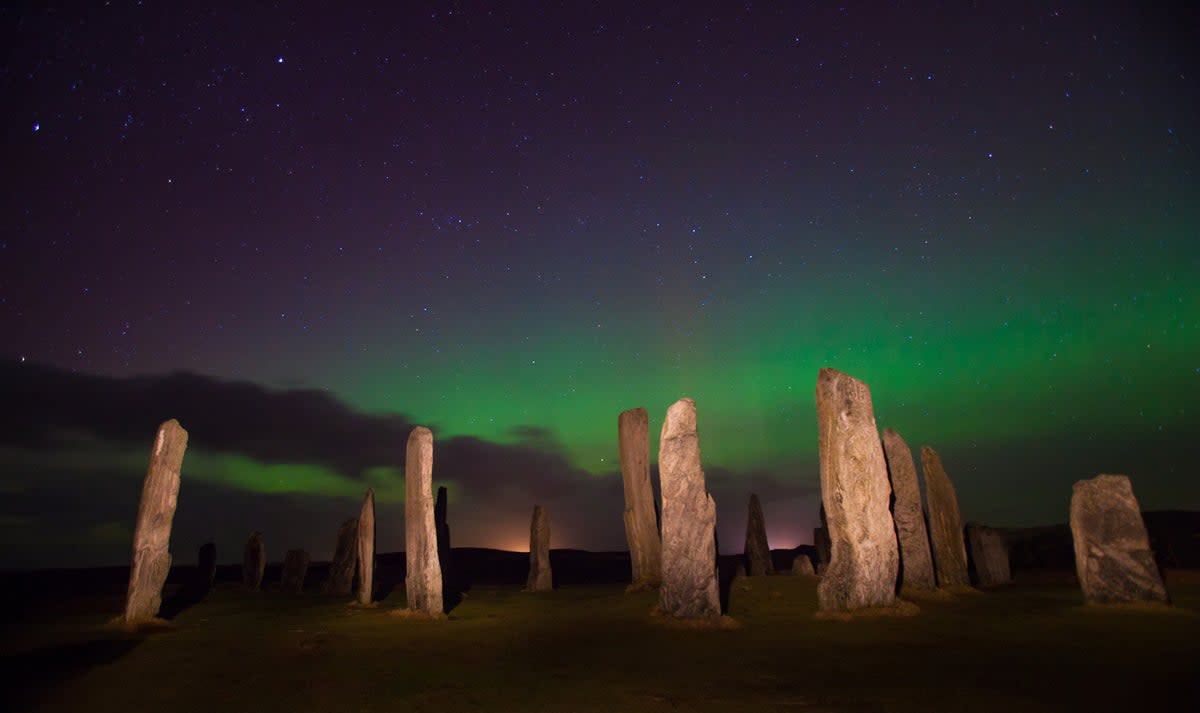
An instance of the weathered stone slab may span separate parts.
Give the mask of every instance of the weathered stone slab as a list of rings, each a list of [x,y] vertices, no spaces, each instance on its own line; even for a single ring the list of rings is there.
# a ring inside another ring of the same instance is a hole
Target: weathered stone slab
[[[527,591],[538,592],[552,591],[553,587],[552,572],[550,558],[550,539],[551,533],[549,524],[543,508],[539,505],[535,505],[531,519],[530,534],[530,564],[526,587]]]
[[[883,442],[894,498],[892,511],[899,542],[901,568],[902,588],[929,591],[936,589],[937,584],[916,469],[911,450],[900,434],[888,427],[883,433]]]
[[[302,593],[310,560],[309,554],[304,549],[291,549],[286,553],[281,572],[281,590],[290,593]]]
[[[330,565],[329,576],[324,587],[325,593],[338,596],[348,596],[352,590],[357,561],[358,518],[350,518],[343,522],[339,529],[333,558]]]
[[[774,570],[771,559],[767,538],[764,518],[760,502],[757,494],[751,494],[749,502],[746,538],[744,552],[746,563],[747,571],[750,576],[760,576],[773,574]]]
[[[801,576],[815,576],[815,571],[813,567],[812,561],[808,555],[801,553],[795,556],[792,565],[791,574]]]
[[[991,587],[1011,583],[1011,575],[1008,546],[1002,531],[975,523],[968,523],[965,528],[969,551],[970,560],[975,572],[975,584],[979,587]]]
[[[260,590],[265,570],[266,562],[265,549],[262,532],[254,531],[250,535],[244,548],[242,573],[243,589],[251,592]]]
[[[1070,525],[1074,542],[1077,574],[1085,601],[1091,603],[1168,602],[1168,595],[1154,559],[1138,502],[1134,496],[1129,478],[1123,475],[1100,475],[1091,479],[1078,481],[1074,484],[1070,509]]]
[[[428,428],[418,426],[409,435],[406,453],[405,488],[406,562],[407,566],[406,583],[407,609],[432,616],[443,615],[442,577],[439,561],[432,486],[433,436]]]
[[[895,588],[899,557],[895,531],[889,507],[891,493],[884,456],[875,421],[869,389],[866,383],[833,369],[824,368],[819,371],[816,390],[822,494],[831,542],[831,560],[818,587],[819,610],[823,612],[845,611],[892,606],[895,602]]]
[[[361,606],[368,606],[372,604],[374,582],[373,578],[375,561],[375,510],[373,489],[367,489],[358,520],[356,549],[359,579],[355,603]]]
[[[955,488],[946,473],[939,455],[932,447],[924,446],[920,449],[926,489],[926,505],[928,509],[930,538],[939,587],[970,587],[963,530]]]
[[[662,546],[654,504],[654,498],[649,471],[648,415],[644,408],[636,408],[621,412],[618,421],[619,448],[625,501],[624,520],[632,567],[632,590],[659,587],[661,580],[661,568]]]
[[[715,532],[715,502],[706,489],[700,456],[695,403],[683,397],[668,409],[661,434],[659,460],[662,497],[662,582],[659,592],[659,613],[676,618],[719,618],[721,613],[717,578]]]
[[[199,550],[196,580],[196,585],[199,591],[208,592],[214,586],[217,565],[216,550],[215,542],[202,544]]]
[[[143,486],[133,540],[131,569],[123,618],[126,625],[149,622],[155,618],[162,603],[162,588],[170,568],[169,542],[180,484],[180,470],[189,435],[176,420],[172,419],[161,424],[158,428]]]

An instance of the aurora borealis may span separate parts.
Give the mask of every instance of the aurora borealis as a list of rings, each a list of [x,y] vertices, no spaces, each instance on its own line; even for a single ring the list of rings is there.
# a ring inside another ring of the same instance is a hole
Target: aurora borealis
[[[845,370],[871,385],[878,425],[941,451],[967,519],[1011,527],[1065,521],[1071,483],[1099,472],[1127,472],[1145,509],[1200,508],[1195,425],[1200,394],[1200,213],[1193,9],[982,4],[967,8],[646,3],[512,7],[492,3],[408,4],[390,11],[305,2],[233,12],[191,3],[116,2],[100,8],[5,8],[3,236],[0,240],[0,357],[6,414],[0,441],[2,567],[122,563],[154,426],[174,416],[190,431],[173,549],[181,561],[210,539],[226,561],[253,528],[264,531],[271,559],[298,545],[323,558],[369,484],[379,494],[381,548],[400,549],[403,442],[414,423],[435,429],[434,483],[450,486],[454,544],[524,548],[532,503],[546,505],[558,547],[622,549],[616,415],[638,405],[650,411],[652,451],[667,406],[684,394],[697,400],[702,454],[717,504],[723,550],[740,549],[748,494],[760,493],[773,548],[809,542],[819,500],[813,389],[820,366]],[[56,530],[37,550],[32,532]]]

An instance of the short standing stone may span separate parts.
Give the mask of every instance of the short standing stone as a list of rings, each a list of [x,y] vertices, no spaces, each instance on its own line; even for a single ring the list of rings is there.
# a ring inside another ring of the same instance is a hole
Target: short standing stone
[[[329,577],[325,585],[325,593],[340,596],[348,596],[352,590],[357,561],[357,542],[358,518],[350,518],[343,522],[339,529],[333,559],[330,565]]]
[[[411,432],[407,442],[405,480],[406,561],[407,568],[406,581],[407,608],[411,610],[433,616],[441,616],[443,612],[442,577],[439,563],[432,488],[433,436],[428,428],[418,426]]]
[[[935,450],[924,445],[921,450],[921,456],[925,479],[930,536],[939,587],[970,587],[963,532],[958,501],[954,487],[946,473],[939,455]]]
[[[180,484],[180,472],[189,434],[172,418],[159,426],[143,485],[134,534],[131,567],[124,613],[125,623],[132,624],[150,621],[156,617],[162,601],[162,588],[171,565],[169,542]]]
[[[928,591],[936,589],[936,579],[915,465],[910,448],[901,436],[894,430],[888,427],[883,434],[883,443],[894,496],[893,513],[900,549],[903,588]]]
[[[757,494],[751,494],[749,502],[746,537],[744,553],[746,561],[747,571],[750,576],[760,576],[773,574],[774,570],[768,545],[765,522],[760,502]]]
[[[644,408],[636,408],[621,412],[618,422],[619,451],[625,500],[624,521],[632,568],[632,589],[658,587],[661,581],[661,565],[662,547],[649,472],[648,414]]]
[[[866,383],[833,369],[824,368],[819,371],[816,391],[822,495],[832,544],[830,562],[818,587],[819,608],[821,612],[840,612],[891,606],[895,603],[895,587],[899,559],[895,531],[889,507],[891,493],[884,456],[875,421],[869,389]]]
[[[526,589],[535,592],[544,592],[553,590],[550,556],[550,539],[551,533],[549,524],[543,508],[539,505],[535,505],[531,521],[530,532],[530,565]]]
[[[373,579],[375,559],[375,511],[373,489],[368,489],[365,494],[358,521],[356,546],[359,577],[358,589],[356,595],[356,603],[364,606],[372,604],[373,592]]]
[[[1100,475],[1091,479],[1078,481],[1074,484],[1070,510],[1070,526],[1073,535],[1077,574],[1085,601],[1089,603],[1168,602],[1168,595],[1156,565],[1138,502],[1134,496],[1129,478],[1123,475]]]
[[[217,564],[215,543],[210,542],[203,545],[199,548],[196,582],[199,591],[207,592],[214,586]]]
[[[678,618],[718,618],[721,614],[717,578],[715,532],[716,517],[714,500],[707,491],[701,463],[694,401],[684,398],[674,403],[668,410],[661,434],[659,459],[662,496],[662,581],[660,589],[660,612]]]
[[[242,573],[243,587],[246,591],[259,591],[265,571],[266,561],[265,548],[262,533],[256,531],[251,533],[244,548]]]
[[[793,560],[791,571],[793,575],[814,576],[815,572],[811,560],[808,555],[802,553],[798,553]]]
[[[974,567],[976,585],[980,587],[990,587],[1010,583],[1011,575],[1008,546],[1003,533],[993,528],[974,523],[968,523],[965,529],[970,552],[970,560]]]
[[[310,557],[304,549],[291,549],[286,553],[281,572],[281,590],[290,593],[299,593],[303,591],[303,587],[310,561]]]

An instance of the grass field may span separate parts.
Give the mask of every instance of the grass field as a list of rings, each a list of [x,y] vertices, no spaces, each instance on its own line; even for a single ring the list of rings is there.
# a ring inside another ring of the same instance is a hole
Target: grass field
[[[120,598],[75,598],[52,611],[37,610],[10,624],[3,651],[7,710],[112,711],[585,711],[1062,711],[1200,710],[1200,572],[1174,571],[1167,580],[1177,606],[1170,612],[1098,610],[1082,606],[1072,577],[1064,575],[1027,576],[1008,588],[941,601],[921,601],[918,616],[841,622],[816,620],[816,579],[778,576],[733,581],[728,612],[740,625],[727,631],[666,628],[649,616],[655,593],[626,594],[616,585],[564,587],[547,594],[524,593],[513,587],[475,587],[445,621],[412,620],[388,614],[404,604],[402,586],[375,609],[351,609],[343,600],[316,595],[242,594],[231,583],[177,616],[171,629],[143,636],[123,635],[102,625],[121,608]]]

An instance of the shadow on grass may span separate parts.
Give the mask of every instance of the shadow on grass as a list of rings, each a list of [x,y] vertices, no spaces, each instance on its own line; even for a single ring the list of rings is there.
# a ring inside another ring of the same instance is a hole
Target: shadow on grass
[[[96,666],[115,662],[141,643],[141,637],[110,637],[58,645],[19,653],[0,656],[0,669],[12,683],[3,686],[3,709],[9,711],[25,710],[40,702],[49,693]]]

